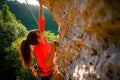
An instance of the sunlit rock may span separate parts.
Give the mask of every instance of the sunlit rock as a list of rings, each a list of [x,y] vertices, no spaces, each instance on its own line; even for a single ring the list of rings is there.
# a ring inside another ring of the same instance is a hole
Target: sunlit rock
[[[64,76],[58,78],[56,77],[55,76],[54,80],[101,80],[120,80],[120,29],[120,0],[42,0],[44,5],[50,9],[51,13],[51,14],[56,22],[57,22],[59,26],[58,28],[59,28],[58,32],[59,32],[58,36],[58,40],[60,43],[57,50],[57,63],[59,67],[60,74]]]

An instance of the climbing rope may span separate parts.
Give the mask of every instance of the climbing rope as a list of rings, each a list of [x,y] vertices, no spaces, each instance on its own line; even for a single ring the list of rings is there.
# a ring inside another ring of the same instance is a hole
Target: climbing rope
[[[28,2],[26,1],[28,0],[25,0],[25,1],[27,5],[27,7],[32,15],[34,19],[38,26],[39,26],[38,22],[33,12],[29,6]]]

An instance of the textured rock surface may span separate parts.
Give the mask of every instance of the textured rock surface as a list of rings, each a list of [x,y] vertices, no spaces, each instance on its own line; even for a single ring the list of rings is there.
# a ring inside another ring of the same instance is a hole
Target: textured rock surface
[[[66,80],[120,80],[120,0],[42,0],[44,5],[50,9],[51,13],[51,14],[58,24],[59,26],[59,35],[58,40],[60,44],[57,51],[57,62],[59,67],[59,71],[63,74],[65,79]],[[64,80],[64,79],[60,79],[60,80]]]

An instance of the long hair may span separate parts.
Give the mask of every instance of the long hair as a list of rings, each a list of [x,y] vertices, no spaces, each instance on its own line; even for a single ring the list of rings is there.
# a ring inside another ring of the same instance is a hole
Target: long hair
[[[22,41],[20,46],[19,51],[22,61],[23,66],[29,68],[30,68],[30,67],[32,63],[32,51],[30,45],[34,45],[38,44],[38,40],[37,39],[38,37],[37,32],[40,32],[37,30],[32,30],[28,33],[27,38],[27,39]]]

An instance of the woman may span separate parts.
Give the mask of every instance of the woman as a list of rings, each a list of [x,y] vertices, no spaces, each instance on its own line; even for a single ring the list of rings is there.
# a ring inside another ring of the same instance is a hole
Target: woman
[[[44,18],[44,14],[42,8],[42,3],[39,1],[38,1],[40,5],[40,14],[38,20],[39,25],[38,29],[29,31],[28,36],[27,34],[27,39],[22,41],[21,44],[20,49],[20,53],[22,60],[22,61],[24,65],[25,66],[29,68],[30,68],[32,60],[31,54],[32,52],[30,46],[30,45],[34,45],[34,54],[37,60],[37,64],[39,71],[39,75],[41,76],[42,80],[50,80],[51,70],[52,72],[52,67],[54,66],[55,50],[56,42],[54,42],[51,44],[46,40],[43,33],[44,31],[45,22]]]

